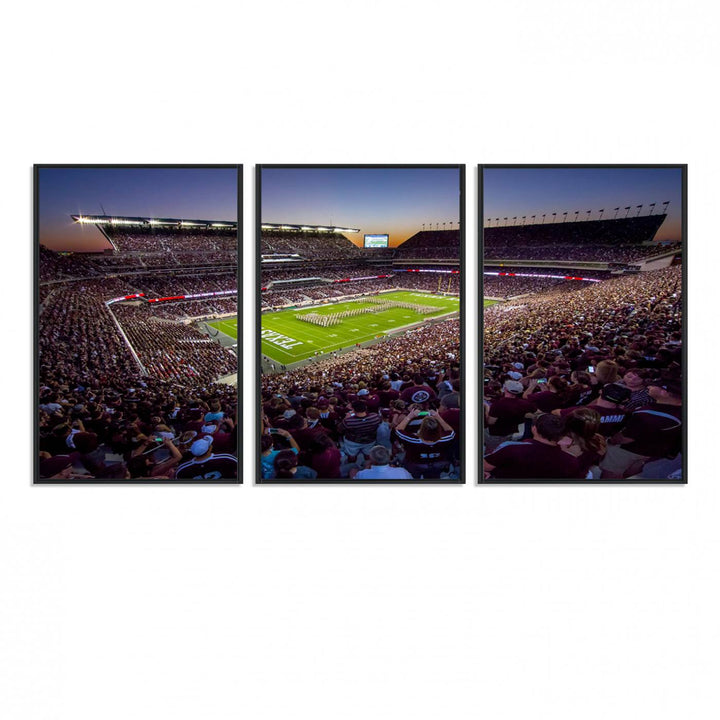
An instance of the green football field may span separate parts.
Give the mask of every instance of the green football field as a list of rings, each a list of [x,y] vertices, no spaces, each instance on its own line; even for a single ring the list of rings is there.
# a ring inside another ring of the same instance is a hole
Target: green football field
[[[207,323],[209,325],[217,329],[221,332],[237,340],[237,318],[226,319]]]
[[[373,339],[390,331],[419,322],[426,319],[457,311],[460,299],[410,291],[398,291],[381,295],[382,299],[436,307],[437,311],[424,316],[413,310],[401,308],[393,308],[379,312],[344,318],[336,326],[324,327],[296,319],[296,315],[312,313],[328,315],[355,308],[372,307],[372,303],[365,302],[362,298],[345,302],[286,310],[262,314],[262,354],[284,365],[291,364],[314,356],[316,351],[325,353]]]
[[[484,307],[487,307],[493,305],[497,303],[498,302],[493,300],[489,300],[483,299]]]

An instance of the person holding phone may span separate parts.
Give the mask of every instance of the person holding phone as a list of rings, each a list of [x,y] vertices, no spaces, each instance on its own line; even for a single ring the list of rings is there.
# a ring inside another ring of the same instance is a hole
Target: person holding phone
[[[415,478],[432,479],[439,478],[442,472],[449,469],[452,445],[455,438],[455,433],[452,427],[434,410],[426,411],[416,436],[405,433],[409,423],[423,412],[413,407],[410,412],[396,428],[396,433],[405,450],[405,467]]]

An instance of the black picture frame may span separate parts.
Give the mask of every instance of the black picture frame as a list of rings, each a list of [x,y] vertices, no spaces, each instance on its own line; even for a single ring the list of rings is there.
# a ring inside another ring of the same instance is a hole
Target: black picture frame
[[[478,461],[478,485],[511,485],[515,486],[530,485],[624,485],[628,486],[649,485],[686,485],[688,481],[688,381],[687,377],[688,363],[688,303],[687,284],[688,262],[688,164],[656,164],[652,163],[618,164],[609,163],[605,164],[509,164],[478,164],[478,206],[477,229],[479,241],[478,264],[479,288],[478,298],[479,334],[478,390],[481,409],[484,392],[483,372],[484,366],[484,216],[484,170],[500,169],[676,169],[681,171],[681,203],[682,252],[681,275],[683,298],[682,329],[682,390],[683,394],[682,417],[682,479],[665,478],[651,479],[640,478],[632,479],[544,479],[540,478],[506,479],[485,479],[482,464],[484,453],[484,413],[480,413],[478,444],[480,451]]]
[[[466,215],[465,210],[466,188],[466,164],[341,164],[256,164],[255,183],[255,248],[256,252],[255,343],[255,409],[256,415],[255,436],[255,466],[254,483],[258,485],[285,485],[302,486],[325,485],[359,486],[364,485],[403,485],[414,486],[437,485],[461,485],[466,483],[466,410],[465,405],[466,391],[467,363],[465,355],[466,289],[465,257],[466,251]],[[262,374],[261,357],[262,304],[261,299],[261,235],[262,213],[262,171],[265,169],[458,169],[459,176],[460,268],[460,321],[461,365],[460,369],[461,391],[460,455],[462,459],[462,473],[460,477],[446,480],[430,480],[408,479],[404,480],[332,478],[317,478],[309,482],[300,482],[290,479],[262,479],[261,450],[262,418],[260,411]]]
[[[39,360],[37,351],[39,335],[39,314],[40,208],[39,174],[45,169],[214,169],[235,170],[237,179],[237,231],[238,253],[236,269],[238,288],[238,308],[237,317],[238,339],[243,333],[243,321],[241,304],[243,259],[242,245],[243,239],[243,164],[209,164],[185,163],[161,164],[125,163],[121,164],[105,163],[82,164],[68,163],[41,164],[33,164],[33,281],[32,285],[33,299],[33,319],[34,323],[32,355],[34,364],[33,373],[32,400],[33,468],[32,485],[60,485],[64,486],[91,485],[115,486],[120,485],[241,485],[243,481],[242,473],[243,451],[242,435],[243,431],[243,386],[241,381],[242,361],[241,354],[237,354],[238,381],[237,386],[237,416],[236,420],[238,472],[237,478],[222,478],[211,480],[179,479],[126,479],[112,480],[106,479],[68,480],[39,477],[40,451],[40,439],[36,412],[39,393]]]

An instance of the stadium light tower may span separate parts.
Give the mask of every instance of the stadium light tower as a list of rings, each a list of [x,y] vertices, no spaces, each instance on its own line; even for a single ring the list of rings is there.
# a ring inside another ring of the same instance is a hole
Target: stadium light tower
[[[553,212],[552,214],[553,218],[553,222],[555,222],[557,213]]]
[[[587,213],[586,221],[589,221],[591,212],[591,210],[588,210]]]
[[[650,216],[653,214],[656,203],[650,203],[649,206],[651,209],[649,214]]]
[[[445,231],[446,227],[446,222],[443,222],[443,231]]]
[[[517,216],[514,216],[513,219],[513,225],[515,225],[517,220]]]
[[[505,217],[502,219],[504,220],[504,224],[506,224],[508,219],[509,218]]]
[[[626,211],[625,217],[626,219],[629,213],[630,208],[631,210],[631,206],[628,206],[624,208]]]
[[[531,220],[533,220],[534,221],[536,217],[534,214],[532,217],[531,215]]]
[[[563,214],[564,218],[563,223],[566,221],[568,213],[566,210],[564,213],[563,211]]]
[[[612,219],[616,219],[620,208],[618,207],[617,207],[614,209],[615,213],[614,218]]]
[[[637,206],[636,205],[637,210],[636,217],[638,217],[639,216],[643,206],[642,204]]]
[[[574,211],[574,215],[575,215],[574,220],[576,223],[578,218],[579,212],[579,211]]]
[[[526,216],[522,216],[522,225],[525,225]]]
[[[604,209],[602,209],[598,212],[600,213],[599,216],[598,220],[601,220],[602,218],[603,212],[604,214]]]
[[[670,201],[665,201],[661,204],[663,204],[663,210],[664,214],[667,214],[667,210],[670,203]]]

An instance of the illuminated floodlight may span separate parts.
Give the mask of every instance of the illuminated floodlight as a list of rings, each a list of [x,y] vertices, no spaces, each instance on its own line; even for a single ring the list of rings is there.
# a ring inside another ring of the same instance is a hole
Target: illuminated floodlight
[[[286,225],[282,225],[281,228],[281,229],[288,230],[296,229],[295,226]]]
[[[222,228],[231,228],[232,226],[231,224],[221,223],[211,223],[211,227]]]
[[[88,224],[105,224],[110,222],[107,218],[96,218],[90,217],[78,216],[75,218],[78,223]]]
[[[202,227],[205,226],[201,223],[195,223],[186,221],[182,221],[181,220],[180,225],[184,227]]]

